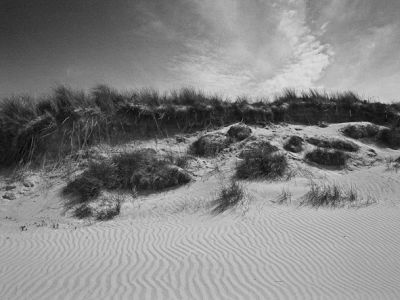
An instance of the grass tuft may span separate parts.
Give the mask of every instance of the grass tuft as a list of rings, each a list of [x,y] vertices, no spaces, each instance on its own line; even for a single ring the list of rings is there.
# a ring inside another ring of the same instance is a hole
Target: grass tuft
[[[356,190],[352,187],[346,190],[340,186],[336,184],[330,185],[325,185],[319,186],[314,183],[311,186],[309,191],[304,195],[302,200],[301,205],[305,205],[318,208],[319,207],[335,207],[342,206],[347,203],[350,204],[354,203],[359,200],[359,196]]]
[[[110,160],[90,164],[87,170],[72,181],[67,184],[62,193],[69,198],[68,206],[72,206],[78,203],[87,203],[97,198],[102,190],[134,190],[139,192],[148,191],[148,192],[161,190],[167,188],[174,187],[188,183],[191,179],[190,175],[186,173],[183,169],[173,164],[166,158],[158,157],[153,149],[145,149],[132,152],[122,153],[114,157]]]
[[[218,214],[222,213],[228,209],[235,207],[244,197],[245,195],[243,188],[238,182],[234,181],[232,181],[230,185],[227,187],[222,188],[217,198],[214,202],[215,208],[214,206],[213,212]]]
[[[306,139],[308,143],[309,143],[318,147],[326,148],[331,149],[335,149],[344,151],[355,152],[359,150],[359,146],[356,144],[352,142],[339,139],[327,139],[314,137],[310,137]]]
[[[296,153],[303,151],[303,140],[301,137],[297,136],[291,136],[288,140],[283,146],[285,150]]]
[[[286,156],[284,154],[278,153],[268,151],[262,148],[258,148],[251,151],[245,152],[243,157],[243,161],[238,164],[236,168],[236,176],[241,179],[255,179],[259,178],[270,179],[276,179],[283,176],[287,170],[288,164]]]
[[[320,165],[331,166],[341,167],[345,166],[348,158],[348,155],[342,151],[338,150],[331,150],[318,148],[306,153],[305,158],[309,161],[316,163]]]
[[[115,205],[102,210],[96,214],[96,220],[101,221],[107,221],[112,219],[120,214],[121,207],[121,203],[120,200],[117,200]]]
[[[215,156],[223,150],[228,147],[231,142],[231,139],[221,133],[217,133],[213,134],[207,134],[202,136],[192,143],[188,152],[194,155],[206,157],[210,157]]]
[[[348,137],[355,139],[368,138],[372,138],[376,136],[378,134],[379,130],[379,126],[372,124],[363,125],[361,124],[357,124],[355,125],[348,125],[342,129],[343,134]]]

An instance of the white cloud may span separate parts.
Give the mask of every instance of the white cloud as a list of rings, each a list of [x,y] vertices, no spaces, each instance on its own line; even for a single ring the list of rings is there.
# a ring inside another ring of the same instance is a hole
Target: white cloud
[[[232,96],[245,94],[258,95],[267,95],[272,94],[286,87],[307,88],[314,87],[314,85],[330,62],[330,57],[333,53],[327,45],[322,44],[306,25],[305,18],[305,4],[301,1],[282,1],[260,5],[252,7],[249,3],[245,8],[245,1],[222,0],[224,1],[195,1],[202,21],[208,24],[204,27],[213,30],[209,32],[201,32],[198,38],[190,38],[185,41],[186,51],[175,56],[170,63],[170,69],[173,73],[178,74],[182,84],[192,85],[210,91],[216,91]]]

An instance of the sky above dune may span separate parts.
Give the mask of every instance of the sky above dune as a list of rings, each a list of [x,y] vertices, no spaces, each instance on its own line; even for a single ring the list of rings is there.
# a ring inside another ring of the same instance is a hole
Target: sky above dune
[[[59,83],[86,90],[97,84],[105,83],[122,90],[134,88],[151,87],[161,91],[189,86],[233,97],[243,95],[258,96],[269,96],[288,87],[299,89],[318,88],[330,91],[354,90],[364,96],[384,101],[400,100],[400,0],[167,0],[115,0],[111,1],[101,0],[0,0],[0,96],[5,97],[13,94],[28,93],[38,95],[49,91]]]

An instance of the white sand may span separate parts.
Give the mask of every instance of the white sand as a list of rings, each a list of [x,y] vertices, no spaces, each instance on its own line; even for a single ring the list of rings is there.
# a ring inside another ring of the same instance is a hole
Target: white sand
[[[214,161],[205,161],[204,165],[218,165],[217,171],[204,167],[194,183],[177,189],[136,199],[123,205],[121,216],[112,221],[85,225],[62,215],[60,200],[56,195],[57,186],[45,196],[11,201],[1,200],[0,243],[0,299],[400,299],[400,173],[388,171],[382,161],[372,163],[367,158],[355,159],[351,170],[331,171],[307,166],[293,157],[292,166],[298,165],[307,171],[291,180],[272,183],[262,181],[245,183],[247,200],[235,209],[216,216],[211,214],[208,204],[223,180],[229,178],[235,159],[227,155]],[[315,180],[333,181],[344,185],[355,185],[362,196],[374,198],[378,202],[366,207],[333,209],[298,207],[296,200],[307,191],[308,175]],[[325,128],[294,126],[276,129],[276,134],[282,135],[295,132],[294,127],[305,128],[297,134],[316,134],[337,135],[339,124]],[[284,187],[293,194],[293,204],[279,205],[272,202],[279,194]],[[400,152],[363,144],[363,148],[374,148],[381,159]],[[40,227],[32,225],[40,219],[48,220],[47,226]],[[19,231],[21,224],[28,224],[28,231]],[[55,221],[60,223],[60,229],[50,228]]]

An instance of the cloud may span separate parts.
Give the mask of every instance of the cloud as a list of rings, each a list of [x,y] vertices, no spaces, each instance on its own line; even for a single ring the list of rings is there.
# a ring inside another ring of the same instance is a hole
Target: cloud
[[[321,77],[323,71],[330,63],[330,59],[334,54],[328,44],[322,44],[306,25],[303,18],[299,16],[299,11],[290,10],[282,12],[281,20],[278,29],[287,39],[292,50],[292,57],[274,77],[263,82],[260,86],[260,91],[270,91],[277,92],[287,87],[291,87],[301,89],[314,87],[314,83]]]
[[[251,4],[247,2],[222,0],[223,1],[194,1],[201,22],[206,22],[197,32],[199,37],[187,38],[184,43],[185,51],[174,56],[170,61],[169,68],[174,74],[178,74],[182,83],[195,86],[210,91],[216,91],[233,96],[244,94],[259,95],[270,95],[286,87],[306,88],[313,87],[315,82],[320,78],[323,71],[329,64],[333,53],[328,44],[322,44],[307,25],[305,18],[305,4],[301,1],[285,1]]]

